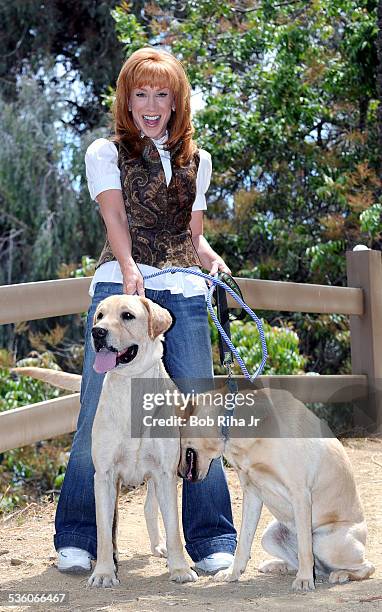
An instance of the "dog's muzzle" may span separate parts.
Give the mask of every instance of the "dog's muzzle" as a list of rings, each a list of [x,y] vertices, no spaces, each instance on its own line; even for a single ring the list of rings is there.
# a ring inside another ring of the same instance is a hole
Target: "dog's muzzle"
[[[93,368],[98,373],[105,373],[120,365],[125,365],[133,361],[137,354],[139,348],[137,344],[133,344],[122,351],[118,351],[115,347],[107,345],[107,338],[108,330],[101,327],[93,327],[91,332],[96,354]]]

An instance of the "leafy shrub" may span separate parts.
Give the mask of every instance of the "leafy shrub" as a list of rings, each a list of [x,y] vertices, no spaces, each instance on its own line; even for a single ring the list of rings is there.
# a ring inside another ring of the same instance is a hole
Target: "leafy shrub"
[[[268,353],[268,358],[262,373],[267,375],[298,374],[303,373],[307,359],[299,353],[299,339],[296,332],[289,325],[271,326],[267,321],[262,320]],[[255,323],[251,322],[233,321],[231,327],[232,342],[237,349],[249,372],[253,373],[261,363],[262,355],[262,349],[259,335]],[[217,345],[219,332],[211,321],[211,337],[213,345],[214,367],[216,373],[225,373],[225,368],[220,365],[218,346]],[[233,369],[234,374],[241,374],[240,366],[235,362]]]
[[[11,372],[9,368],[0,368],[0,412],[35,403],[59,397],[63,392],[47,384],[29,377],[19,376]],[[52,356],[46,356],[45,361],[43,356],[28,358],[19,361],[17,365],[21,367],[32,366],[47,367],[58,369],[57,365],[54,361]]]

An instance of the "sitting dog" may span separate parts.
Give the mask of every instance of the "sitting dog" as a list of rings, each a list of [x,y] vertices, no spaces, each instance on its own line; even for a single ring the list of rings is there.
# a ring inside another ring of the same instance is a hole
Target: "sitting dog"
[[[119,583],[116,575],[118,556],[116,539],[117,523],[117,500],[120,481],[127,485],[137,485],[148,480],[148,489],[145,507],[145,516],[153,554],[157,556],[166,556],[171,580],[182,583],[197,580],[197,575],[189,566],[185,558],[179,532],[177,501],[177,472],[180,448],[179,436],[165,439],[131,438],[131,377],[155,379],[159,389],[161,380],[169,387],[169,377],[162,363],[163,347],[163,333],[172,325],[172,318],[168,311],[145,297],[124,295],[108,297],[99,304],[95,312],[92,331],[92,340],[96,354],[93,368],[99,373],[106,372],[92,431],[92,455],[95,471],[94,477],[97,527],[97,560],[95,569],[88,582],[90,586],[110,587]],[[79,382],[65,373],[34,368],[14,368],[17,373],[30,375],[66,388],[74,389]],[[163,541],[158,524],[158,501],[163,518],[166,534],[166,546]]]
[[[181,459],[179,470],[181,476],[195,482],[206,478],[211,460],[223,454],[238,473],[243,493],[242,523],[237,551],[231,567],[216,574],[216,581],[236,581],[245,570],[250,556],[251,546],[264,503],[275,518],[262,535],[262,547],[275,558],[258,568],[262,572],[288,573],[298,571],[291,588],[295,591],[314,590],[314,568],[317,574],[328,575],[330,583],[367,579],[374,571],[374,566],[364,557],[367,529],[350,462],[342,445],[305,406],[288,392],[280,390],[262,389],[254,392],[254,407],[238,406],[230,420],[232,424],[228,436],[222,435],[215,406],[198,401],[189,404],[184,415],[186,425],[181,428]],[[245,435],[241,422],[249,423],[257,415],[259,423],[251,437],[247,437],[250,425],[246,425]],[[209,418],[209,427],[204,427]]]

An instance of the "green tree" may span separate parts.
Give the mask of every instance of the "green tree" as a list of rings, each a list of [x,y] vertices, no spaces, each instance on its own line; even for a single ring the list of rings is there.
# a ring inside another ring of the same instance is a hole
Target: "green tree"
[[[61,262],[80,261],[83,249],[93,252],[101,240],[103,233],[88,194],[84,190],[85,184],[83,164],[85,142],[64,141],[58,129],[60,109],[60,99],[54,90],[42,90],[34,79],[26,77],[21,82],[18,100],[14,103],[6,103],[0,99],[1,139],[5,145],[0,152],[0,218],[2,242],[0,248],[0,284],[56,278]],[[81,167],[77,156],[81,156]]]
[[[117,37],[114,21],[110,12],[116,4],[116,0],[97,0],[90,2],[83,0],[68,0],[64,2],[53,0],[43,3],[38,0],[16,0],[12,2],[0,0],[0,93],[7,102],[12,102],[16,99],[18,91],[18,80],[25,70],[25,66],[29,66],[41,84],[46,85],[46,63],[52,68],[50,76],[50,86],[57,87],[63,82],[72,84],[72,91],[65,104],[67,116],[62,118],[70,125],[81,132],[98,126],[104,114],[102,103],[102,95],[108,86],[115,83],[123,59],[122,46]]]
[[[198,143],[211,152],[214,166],[213,182],[209,193],[211,221],[206,225],[210,241],[228,261],[236,274],[261,278],[346,285],[345,252],[359,242],[380,249],[382,225],[379,212],[381,200],[379,131],[376,80],[378,61],[376,49],[377,29],[377,2],[372,0],[315,0],[311,2],[279,2],[271,0],[256,4],[245,2],[220,3],[215,0],[182,3],[182,14],[175,16],[179,2],[161,2],[145,11],[146,25],[139,32],[139,40],[146,33],[147,40],[170,48],[185,64],[193,87],[203,92],[205,105],[195,118]],[[118,30],[122,36],[125,29],[131,33],[131,16],[123,7],[118,14]],[[320,372],[325,362],[313,360]],[[310,345],[307,352],[312,356],[314,347]]]
[[[90,199],[86,184],[84,157],[86,146],[96,135],[105,134],[104,128],[80,138],[71,131],[60,129],[60,119],[62,108],[62,92],[51,88],[43,88],[27,73],[19,82],[18,96],[15,102],[6,102],[0,98],[0,132],[3,145],[0,155],[0,285],[44,280],[67,276],[79,265],[83,251],[96,254],[100,250],[104,237],[104,232],[94,203]],[[84,334],[77,315],[70,319],[30,322],[29,332],[46,331],[55,324],[67,327],[68,338],[64,342],[62,360],[67,354],[70,369],[77,343]],[[18,357],[26,354],[31,345],[25,333],[20,334],[17,326],[2,326],[0,330],[1,346],[6,346]],[[74,342],[73,351],[68,348],[69,341]]]

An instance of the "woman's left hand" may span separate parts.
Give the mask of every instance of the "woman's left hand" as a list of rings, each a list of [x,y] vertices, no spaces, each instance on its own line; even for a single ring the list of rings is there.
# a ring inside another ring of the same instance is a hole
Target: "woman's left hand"
[[[211,265],[209,273],[212,277],[213,276],[218,272],[220,271],[231,275],[232,273],[231,271],[225,263],[221,258],[217,258],[212,261],[210,265]]]

